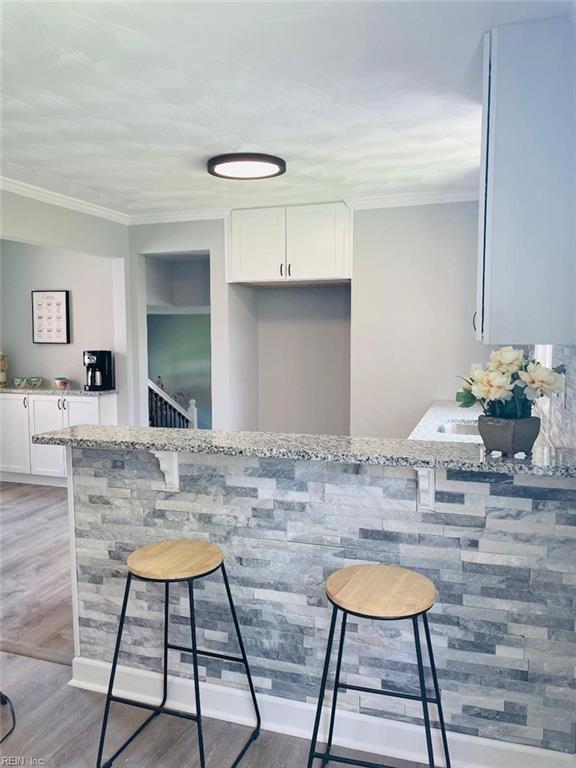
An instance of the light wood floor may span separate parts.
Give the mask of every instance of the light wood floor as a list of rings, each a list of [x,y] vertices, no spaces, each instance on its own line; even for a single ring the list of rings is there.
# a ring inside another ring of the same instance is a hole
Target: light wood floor
[[[0,748],[0,755],[26,758],[26,765],[33,764],[32,759],[41,760],[44,768],[94,768],[99,737],[104,695],[67,687],[70,671],[66,666],[36,659],[0,653],[0,688],[13,699],[17,717],[17,728]],[[164,716],[155,720],[128,748],[114,765],[126,768],[199,768],[195,724],[175,718]],[[309,741],[263,731],[241,763],[241,768],[306,768]],[[204,724],[207,768],[228,768],[249,733],[249,728],[206,718]],[[148,715],[141,710],[113,703],[108,731],[110,750],[114,749]],[[424,768],[404,761],[384,760],[377,756],[338,750],[341,755],[383,762],[391,768]],[[0,733],[5,733],[9,725],[7,707],[0,707]]]
[[[65,488],[9,483],[0,483],[0,610],[0,649],[11,652],[70,664],[73,656],[73,638],[69,554],[69,538],[67,510],[67,492]]]

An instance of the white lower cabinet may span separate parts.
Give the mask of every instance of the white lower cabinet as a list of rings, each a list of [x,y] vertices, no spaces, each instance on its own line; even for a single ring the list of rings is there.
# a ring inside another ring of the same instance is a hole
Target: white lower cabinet
[[[30,435],[56,430],[64,427],[62,403],[62,398],[39,395],[30,395],[29,400],[29,429]],[[30,470],[32,474],[48,476],[65,477],[65,452],[62,446],[37,445],[30,442]]]
[[[61,446],[36,445],[32,441],[32,435],[83,424],[96,425],[117,423],[116,412],[116,398],[115,394],[90,397],[79,395],[20,394],[0,393],[0,472],[35,475],[46,477],[66,477],[65,449]]]
[[[64,426],[76,426],[85,424],[92,425],[97,425],[103,423],[100,413],[100,399],[95,397],[91,398],[83,397],[67,397],[63,399],[63,406]]]
[[[30,444],[28,422],[28,397],[20,394],[1,394],[0,399],[0,470],[5,472],[24,473],[30,473]]]

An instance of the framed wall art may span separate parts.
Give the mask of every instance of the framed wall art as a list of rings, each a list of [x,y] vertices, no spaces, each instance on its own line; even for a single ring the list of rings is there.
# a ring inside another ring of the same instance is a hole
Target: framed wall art
[[[70,344],[69,294],[68,290],[32,291],[32,327],[33,343],[44,344]]]

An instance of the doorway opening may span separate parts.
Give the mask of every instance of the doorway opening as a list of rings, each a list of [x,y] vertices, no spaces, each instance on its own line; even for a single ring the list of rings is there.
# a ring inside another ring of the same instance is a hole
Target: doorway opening
[[[210,262],[209,251],[155,254],[146,256],[147,342],[148,370],[148,406],[150,426],[210,429],[212,425],[211,370]]]

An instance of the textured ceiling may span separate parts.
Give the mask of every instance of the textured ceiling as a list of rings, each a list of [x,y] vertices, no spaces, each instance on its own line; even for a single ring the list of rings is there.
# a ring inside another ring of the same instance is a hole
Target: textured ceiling
[[[492,24],[568,12],[567,2],[512,2],[152,3],[6,3],[3,7],[3,175],[17,180],[131,214],[153,213],[415,193],[467,191],[476,188],[479,156],[482,33]],[[286,157],[289,172],[284,177],[252,182],[219,180],[206,174],[205,163],[211,155],[239,150],[268,152]]]

